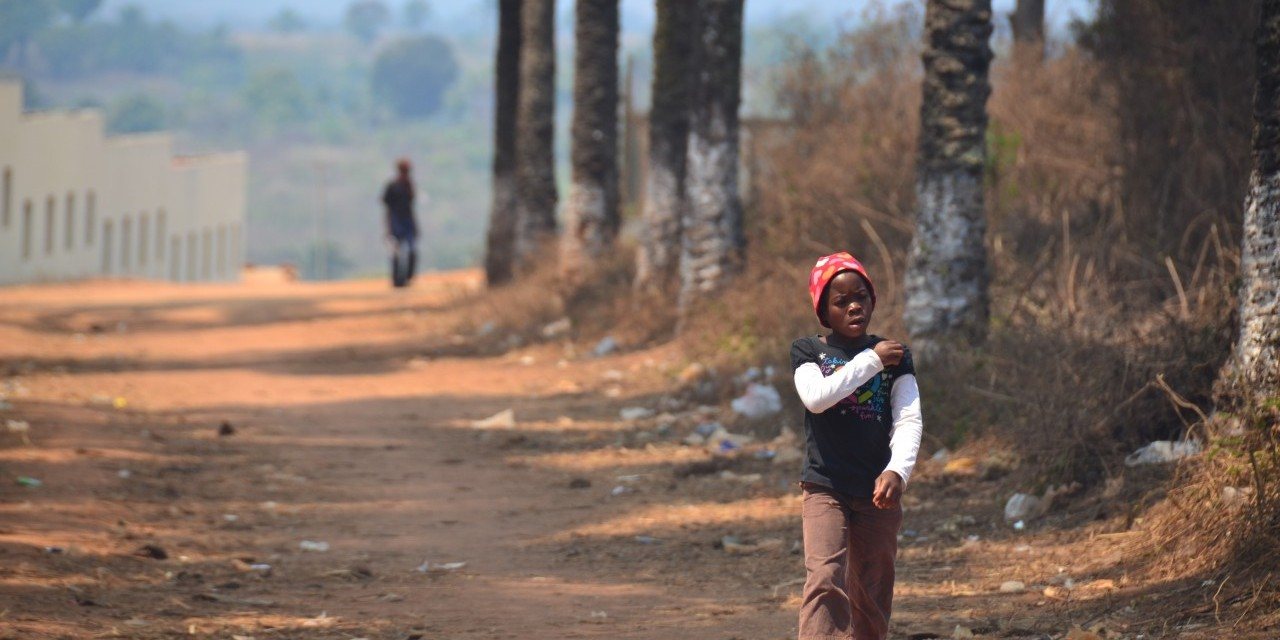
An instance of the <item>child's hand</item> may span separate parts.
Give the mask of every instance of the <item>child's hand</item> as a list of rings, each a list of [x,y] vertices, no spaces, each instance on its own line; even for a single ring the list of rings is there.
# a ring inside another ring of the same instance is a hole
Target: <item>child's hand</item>
[[[874,352],[878,355],[883,364],[887,367],[899,364],[904,356],[905,349],[902,344],[892,340],[884,340],[877,343],[873,348]]]
[[[880,509],[890,509],[899,505],[903,489],[902,481],[896,472],[885,470],[876,480],[872,498],[874,506]]]

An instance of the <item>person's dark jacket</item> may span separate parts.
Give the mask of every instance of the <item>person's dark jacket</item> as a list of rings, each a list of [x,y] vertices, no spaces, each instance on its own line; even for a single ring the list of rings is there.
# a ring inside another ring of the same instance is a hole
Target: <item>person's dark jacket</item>
[[[397,179],[387,183],[382,197],[382,201],[386,207],[387,223],[387,230],[394,238],[402,240],[412,240],[417,238],[418,230],[413,210],[414,194],[414,186],[409,180]]]

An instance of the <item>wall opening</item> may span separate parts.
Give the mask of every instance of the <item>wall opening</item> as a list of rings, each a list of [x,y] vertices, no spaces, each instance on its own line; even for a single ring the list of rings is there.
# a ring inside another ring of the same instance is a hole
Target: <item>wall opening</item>
[[[226,277],[227,273],[227,252],[228,248],[227,241],[227,227],[224,225],[218,227],[216,234],[216,250],[217,264],[216,269],[217,277],[221,279]]]
[[[197,264],[196,259],[196,235],[194,231],[187,234],[186,251],[186,262],[185,281],[194,281],[197,279],[196,268]]]
[[[31,200],[24,200],[21,230],[21,255],[24,260],[29,260],[31,257],[34,226],[33,213],[33,206]]]
[[[55,236],[55,215],[56,201],[55,197],[51,195],[46,200],[44,246],[44,251],[45,255],[50,255],[54,252]]]
[[[181,280],[180,261],[180,254],[181,242],[179,236],[175,235],[170,238],[169,265],[169,279],[176,282]]]
[[[110,220],[105,220],[103,225],[102,234],[102,251],[101,272],[104,276],[112,274],[113,258],[112,254],[113,242],[113,222]]]
[[[202,231],[201,246],[201,279],[207,281],[211,279],[212,261],[212,235],[210,230],[207,228]]]
[[[74,193],[68,192],[65,199],[64,245],[64,249],[68,251],[72,250],[74,245]]]
[[[167,237],[167,215],[164,209],[159,209],[156,218],[156,255],[157,261],[163,264],[165,256],[165,240]]]
[[[11,222],[12,194],[12,169],[6,166],[3,171],[3,176],[0,180],[0,208],[2,211],[0,218],[4,228],[9,228]]]
[[[96,195],[91,189],[86,195],[85,226],[85,246],[92,246],[95,240],[94,235],[96,227]]]
[[[231,252],[230,250],[232,269],[234,270],[233,277],[238,279],[244,264],[241,246],[242,238],[240,225],[237,223],[231,226]]]
[[[122,217],[120,229],[121,247],[121,273],[128,273],[131,269],[132,235],[133,230],[131,217],[127,214]]]
[[[139,243],[138,254],[138,265],[145,266],[148,262],[148,252],[150,232],[150,225],[149,214],[144,212],[139,215],[139,232],[138,239]]]

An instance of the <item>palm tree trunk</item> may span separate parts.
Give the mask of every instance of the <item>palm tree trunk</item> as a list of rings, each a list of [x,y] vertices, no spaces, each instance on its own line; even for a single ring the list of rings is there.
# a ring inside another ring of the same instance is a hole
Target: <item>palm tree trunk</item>
[[[1044,28],[1045,0],[1017,0],[1016,10],[1008,16],[1013,34],[1015,47],[1023,49],[1033,53],[1037,59],[1043,59],[1044,53]]]
[[[1280,0],[1263,0],[1256,40],[1256,79],[1254,103],[1254,127],[1252,148],[1253,168],[1244,207],[1239,314],[1239,334],[1235,347],[1219,381],[1219,404],[1230,409],[1280,397]]]
[[[555,0],[525,0],[521,14],[522,28],[516,152],[517,162],[517,211],[516,262],[518,267],[527,268],[548,249],[556,231],[556,208],[558,197],[555,180],[553,139],[554,131],[555,68],[554,29]]]
[[[499,0],[499,28],[496,60],[493,175],[492,180],[492,200],[485,259],[486,278],[489,285],[498,285],[510,281],[513,275],[517,212],[516,159],[516,120],[519,91],[521,36],[521,0]]]
[[[641,241],[637,258],[637,285],[644,290],[664,286],[674,278],[680,250],[682,220],[685,204],[684,186],[690,111],[690,57],[694,42],[693,24],[695,3],[684,0],[657,0],[657,17],[653,45],[654,63],[649,120],[648,168],[643,201]]]
[[[576,0],[574,106],[571,134],[572,181],[566,209],[566,232],[563,238],[562,270],[568,275],[581,273],[589,263],[605,255],[612,246],[619,226],[618,119],[618,53],[619,21],[618,0]]]
[[[738,188],[739,124],[743,14],[743,0],[697,0],[696,41],[693,53],[695,74],[691,96],[692,106],[687,150],[686,189],[688,212],[682,235],[680,308],[685,311],[698,296],[716,290],[735,272],[743,246],[742,209]]]
[[[920,352],[936,341],[952,338],[983,339],[988,321],[988,274],[984,240],[986,224],[984,214],[983,173],[985,164],[986,102],[990,92],[988,70],[992,54],[988,43],[992,30],[990,0],[929,0],[926,11],[926,49],[922,57],[925,67],[916,189],[917,217],[905,282],[906,304],[904,315],[906,325]]]

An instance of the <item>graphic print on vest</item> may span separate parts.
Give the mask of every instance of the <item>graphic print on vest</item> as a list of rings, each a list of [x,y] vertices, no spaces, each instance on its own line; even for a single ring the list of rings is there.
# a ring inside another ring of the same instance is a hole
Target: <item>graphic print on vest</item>
[[[890,400],[889,393],[891,386],[892,374],[881,371],[845,398],[838,402],[835,408],[842,415],[849,415],[859,420],[886,423],[889,413],[888,409]],[[847,360],[824,352],[820,357],[819,366],[825,378],[833,375],[847,364]]]

